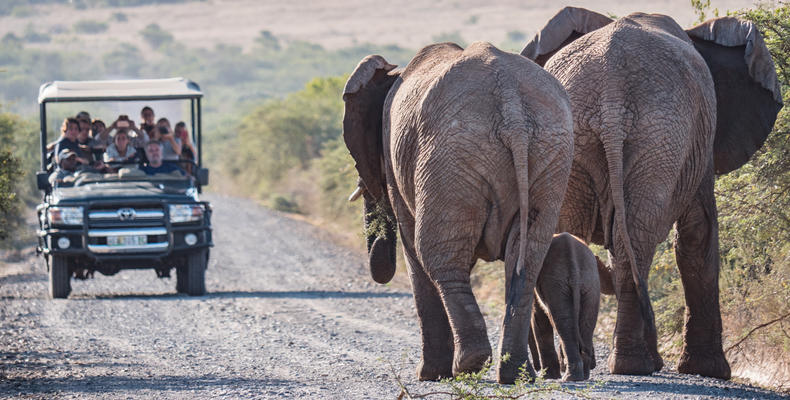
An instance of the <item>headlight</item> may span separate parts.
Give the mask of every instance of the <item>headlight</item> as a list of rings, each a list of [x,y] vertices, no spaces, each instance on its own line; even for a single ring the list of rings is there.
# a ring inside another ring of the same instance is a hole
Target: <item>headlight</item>
[[[49,207],[47,210],[47,217],[52,225],[83,225],[83,207]]]
[[[169,217],[171,223],[179,223],[200,221],[203,218],[204,210],[203,205],[180,204],[178,205],[169,205]]]

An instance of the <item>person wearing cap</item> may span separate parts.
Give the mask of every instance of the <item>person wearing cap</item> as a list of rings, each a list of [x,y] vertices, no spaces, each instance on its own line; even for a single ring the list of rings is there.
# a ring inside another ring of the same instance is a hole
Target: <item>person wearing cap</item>
[[[59,182],[62,182],[64,178],[76,172],[79,164],[77,160],[77,153],[71,149],[65,148],[60,151],[57,157],[59,161],[57,169],[50,175],[49,180],[52,186]]]
[[[176,164],[172,163],[163,163],[163,155],[162,144],[157,140],[150,140],[145,147],[145,151],[148,162],[147,164],[140,167],[139,168],[148,175],[153,175],[159,173],[165,173],[165,174],[177,171],[182,175],[185,175],[185,171]]]
[[[50,175],[49,180],[53,187],[57,183],[66,181],[68,177],[78,172],[91,172],[98,173],[105,172],[106,167],[96,168],[79,162],[77,153],[73,149],[63,148],[58,155],[59,162],[57,169]]]

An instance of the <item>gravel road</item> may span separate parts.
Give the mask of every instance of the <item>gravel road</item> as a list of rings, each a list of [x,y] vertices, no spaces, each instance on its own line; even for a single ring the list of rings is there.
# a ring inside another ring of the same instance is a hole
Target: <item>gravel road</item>
[[[48,300],[47,277],[43,260],[29,254],[17,261],[0,264],[0,398],[272,398],[395,399],[400,391],[394,377],[399,374],[413,395],[448,389],[443,384],[415,382],[414,369],[419,358],[419,332],[410,290],[402,285],[380,286],[368,279],[364,256],[333,244],[319,228],[288,218],[243,199],[214,195],[206,196],[214,206],[215,245],[207,273],[208,296],[196,297],[175,294],[174,279],[156,279],[154,271],[124,271],[115,276],[72,282],[73,290],[68,300]],[[667,370],[649,377],[615,376],[605,373],[606,344],[600,344],[598,365],[591,379],[604,381],[588,395],[598,398],[781,398],[778,393],[735,383],[682,375]],[[496,343],[498,320],[487,320],[492,342]],[[568,397],[559,393],[550,397]]]

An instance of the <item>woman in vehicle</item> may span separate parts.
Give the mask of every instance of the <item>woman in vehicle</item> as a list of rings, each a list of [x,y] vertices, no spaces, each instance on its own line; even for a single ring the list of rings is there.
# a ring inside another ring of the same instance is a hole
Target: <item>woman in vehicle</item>
[[[136,149],[130,145],[130,141],[128,129],[120,127],[113,138],[113,143],[109,146],[104,154],[104,162],[121,162],[128,161],[132,162],[136,161]]]
[[[182,145],[182,151],[179,159],[186,160],[195,161],[197,152],[187,130],[185,122],[181,121],[175,125],[175,137],[181,141]],[[192,165],[186,165],[187,172],[191,172]]]

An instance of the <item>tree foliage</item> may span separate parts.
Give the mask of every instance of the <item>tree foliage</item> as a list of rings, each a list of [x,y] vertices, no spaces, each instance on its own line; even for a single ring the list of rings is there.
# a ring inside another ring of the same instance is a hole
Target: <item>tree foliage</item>
[[[321,156],[324,144],[340,136],[342,105],[341,95],[344,82],[343,78],[318,78],[309,82],[304,89],[281,99],[269,100],[244,117],[237,129],[237,136],[231,151],[236,154],[229,159],[232,174],[240,179],[246,188],[255,188],[262,194],[275,190],[275,185],[286,176],[287,172],[292,169],[307,170],[311,161]]]
[[[16,225],[18,218],[20,206],[16,192],[17,184],[22,176],[22,171],[20,167],[20,160],[13,155],[15,138],[22,125],[21,120],[15,115],[4,112],[0,112],[0,239],[5,239],[12,227]]]

